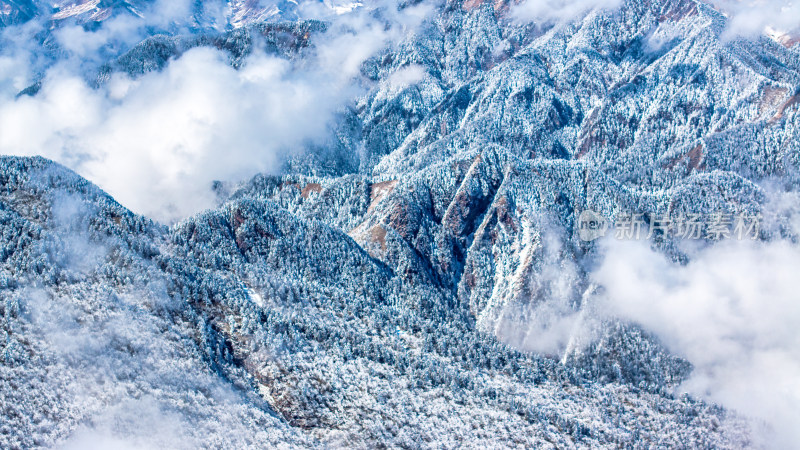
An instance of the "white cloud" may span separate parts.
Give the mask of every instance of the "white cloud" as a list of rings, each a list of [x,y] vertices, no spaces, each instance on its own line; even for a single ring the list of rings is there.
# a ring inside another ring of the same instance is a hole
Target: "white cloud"
[[[0,101],[8,97],[13,96],[33,83],[34,73],[42,68],[44,59],[37,50],[42,50],[36,42],[36,36],[41,30],[40,25],[31,23],[0,30]]]
[[[500,319],[494,329],[495,335],[503,342],[521,350],[552,355],[560,355],[567,347],[570,341],[583,332],[582,328],[586,326],[584,312],[577,307],[581,296],[581,273],[578,265],[564,245],[565,234],[544,216],[535,220],[537,230],[541,230],[540,243],[532,234],[534,228],[523,225],[524,234],[520,241],[523,247],[521,260],[535,259],[540,261],[533,276],[520,278],[527,286],[517,288],[532,293],[532,297],[512,301],[505,305]],[[524,269],[524,263],[519,265],[519,270]]]
[[[529,22],[541,22],[546,23],[567,21],[578,18],[592,10],[599,9],[614,9],[620,6],[622,0],[525,0],[525,1],[513,7],[511,11],[511,16],[520,21]]]
[[[106,85],[93,90],[83,81],[81,61],[99,57],[97,52],[110,40],[136,35],[135,28],[116,21],[94,33],[68,27],[56,33],[72,57],[49,69],[37,96],[14,99],[8,92],[0,103],[0,154],[41,155],[63,163],[99,185],[132,210],[165,221],[176,220],[213,205],[215,199],[210,187],[213,180],[238,181],[260,172],[276,172],[284,155],[301,150],[307,143],[324,141],[332,117],[360,92],[357,77],[363,61],[416,26],[429,10],[421,6],[377,20],[367,12],[338,16],[326,34],[314,38],[315,50],[303,60],[294,62],[257,53],[250,57],[238,72],[228,65],[226,54],[211,48],[194,48],[172,62],[160,73],[151,73],[135,80],[116,73]],[[21,57],[0,61],[0,72],[5,68],[11,78],[23,76],[8,68]],[[19,86],[19,81],[3,81]]]
[[[126,399],[93,418],[93,426],[81,426],[64,442],[57,447],[65,450],[131,450],[153,448],[189,449],[201,446],[202,442],[195,439],[185,430],[190,427],[189,418],[168,410],[153,397],[135,398]]]
[[[622,242],[610,240],[606,242],[604,261],[592,275],[595,282],[604,287],[604,297],[597,306],[597,310],[636,322],[659,337],[668,348],[689,360],[695,366],[692,375],[679,389],[734,409],[742,414],[764,421],[772,428],[768,435],[761,436],[765,445],[774,448],[789,448],[800,439],[796,426],[800,419],[800,337],[796,330],[800,320],[800,291],[797,285],[797,269],[800,265],[800,246],[790,240],[777,240],[770,242],[730,241],[691,252],[691,260],[686,266],[673,263],[640,242]],[[789,217],[788,223],[797,225],[799,197],[788,193],[777,201],[792,209],[771,216]]]
[[[399,69],[392,73],[385,81],[386,88],[391,92],[397,92],[409,86],[415,85],[424,79],[426,75],[426,69],[422,66],[415,64],[410,64]]]
[[[212,205],[211,182],[215,179],[240,179],[260,171],[275,170],[279,153],[299,148],[305,139],[322,139],[330,116],[343,100],[346,87],[326,82],[324,74],[296,73],[286,61],[261,55],[252,57],[239,72],[231,68],[220,51],[198,47],[172,63],[161,73],[152,73],[134,81],[117,74],[108,86],[93,91],[80,78],[55,68],[49,72],[40,93],[34,97],[23,97],[0,106],[0,151],[8,154],[43,155],[64,163],[111,192],[119,201],[137,211],[167,220],[183,216]]]
[[[769,28],[781,32],[800,31],[800,3],[794,0],[711,0],[713,4],[729,16],[728,28],[726,32],[726,37],[740,36],[753,37],[763,33]]]

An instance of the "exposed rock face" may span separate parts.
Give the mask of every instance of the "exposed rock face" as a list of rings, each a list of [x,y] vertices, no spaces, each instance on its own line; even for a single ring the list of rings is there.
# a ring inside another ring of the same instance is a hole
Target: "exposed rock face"
[[[626,1],[618,11],[594,11],[569,23],[543,27],[513,22],[506,2],[448,2],[420,31],[364,64],[361,75],[373,87],[340,116],[331,145],[287,162],[287,175],[256,177],[242,184],[222,206],[167,228],[130,213],[98,189],[63,168],[40,159],[3,158],[0,174],[2,325],[6,338],[2,348],[0,447],[52,445],[103,414],[122,394],[152,398],[163,411],[186,413],[235,447],[285,443],[290,446],[403,447],[511,446],[542,447],[741,447],[751,444],[747,428],[728,412],[694,399],[672,397],[669,393],[692,369],[638,327],[616,322],[598,324],[597,340],[582,346],[556,341],[557,352],[541,350],[543,337],[528,332],[525,323],[581,313],[589,287],[585,266],[597,249],[577,236],[578,213],[589,208],[611,219],[623,214],[757,213],[765,197],[757,182],[772,176],[791,180],[800,164],[800,54],[771,40],[721,40],[726,18],[700,1]],[[106,67],[97,82],[115,70],[135,76],[160,68],[190,47],[211,45],[228,51],[236,68],[257,41],[265,41],[269,53],[299,60],[326,26],[317,22],[254,25],[223,34],[199,37],[152,37]],[[98,375],[85,367],[86,354],[56,345],[60,335],[44,326],[52,302],[66,309],[70,338],[85,334],[113,353],[89,355],[103,370]],[[393,74],[410,67],[422,68],[423,79],[402,87],[388,81]],[[686,257],[664,236],[654,244],[676,261]],[[91,375],[104,380],[100,387],[80,381]],[[92,260],[75,261],[89,247]],[[198,445],[216,446],[194,433]],[[91,388],[91,402],[76,393]],[[234,419],[214,425],[218,415]],[[119,322],[133,323],[118,333]]]

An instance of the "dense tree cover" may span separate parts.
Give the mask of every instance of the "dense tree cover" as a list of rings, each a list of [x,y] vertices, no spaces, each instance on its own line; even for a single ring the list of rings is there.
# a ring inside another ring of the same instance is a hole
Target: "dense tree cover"
[[[403,447],[511,446],[738,447],[748,444],[747,429],[726,411],[690,398],[675,398],[669,393],[692,369],[637,326],[612,320],[601,323],[595,340],[553,356],[514,350],[517,329],[548,308],[568,314],[582,311],[589,284],[584,275],[597,249],[576,236],[578,213],[589,208],[613,220],[632,212],[651,217],[667,214],[758,213],[765,194],[757,183],[771,176],[793,183],[798,162],[798,53],[764,38],[755,42],[720,39],[725,18],[697,2],[627,1],[616,14],[598,12],[561,26],[518,25],[487,3],[450,2],[418,32],[366,62],[362,81],[372,88],[341,113],[330,144],[289,159],[285,175],[260,175],[238,186],[223,205],[168,228],[130,213],[92,184],[43,159],[2,158],[0,170],[0,313],[0,404],[5,409],[0,427],[0,447],[27,447],[61,442],[77,430],[104,432],[104,417],[116,418],[113,403],[136,399],[134,410],[154,401],[187,440],[200,446],[378,446]],[[211,37],[152,37],[109,65],[97,82],[114,70],[134,76],[163,67],[167,60],[194,46],[211,45],[227,50],[236,68],[257,40],[264,40],[271,54],[300,59],[307,48],[304,35],[324,30],[324,23],[258,25]],[[392,74],[411,66],[422,68],[422,80],[400,88],[388,81]],[[678,261],[686,258],[668,235],[658,235],[652,245]],[[513,331],[498,337],[499,324]]]
[[[693,400],[672,398],[658,390],[664,380],[641,380],[636,386],[619,383],[625,376],[594,383],[595,372],[609,372],[598,365],[585,373],[547,358],[519,353],[478,330],[468,307],[459,303],[450,289],[415,282],[369,254],[345,233],[316,219],[300,219],[272,201],[243,198],[179,224],[172,231],[124,210],[99,190],[67,170],[41,159],[4,158],[3,230],[4,240],[2,378],[4,447],[47,445],[67,438],[75,429],[98,431],[103,416],[119,414],[111,405],[137,398],[134,408],[145,408],[142,398],[155,402],[162,413],[180,414],[200,424],[183,438],[209,446],[234,438],[243,446],[280,442],[304,446],[314,442],[351,446],[372,443],[410,447],[425,445],[592,445],[694,440],[707,445],[726,445],[731,435],[695,433],[728,420],[722,410]],[[223,379],[233,384],[234,393],[222,395]],[[642,413],[651,409],[660,411],[657,417]]]

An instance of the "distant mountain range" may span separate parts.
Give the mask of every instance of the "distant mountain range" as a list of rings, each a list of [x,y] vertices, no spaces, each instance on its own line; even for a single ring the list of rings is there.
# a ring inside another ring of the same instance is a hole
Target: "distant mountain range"
[[[174,19],[201,26],[232,27],[236,28],[252,23],[267,21],[294,19],[297,2],[278,0],[265,1],[253,0],[223,0],[207,2],[195,1],[161,3],[151,0],[90,0],[58,1],[52,2],[5,0],[0,2],[0,27],[24,23],[33,19],[43,19],[55,26],[64,23],[96,24],[118,16],[146,17],[160,13],[153,8],[172,6],[179,12],[190,12],[189,17],[176,15]],[[347,4],[329,3],[325,5],[332,9],[349,9]]]

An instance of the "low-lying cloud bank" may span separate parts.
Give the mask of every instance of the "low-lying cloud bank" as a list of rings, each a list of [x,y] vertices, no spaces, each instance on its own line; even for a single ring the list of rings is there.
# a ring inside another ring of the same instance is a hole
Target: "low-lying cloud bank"
[[[424,4],[398,12],[397,6],[388,2],[380,19],[360,9],[350,14],[327,17],[333,22],[326,33],[311,37],[314,48],[298,63],[255,51],[238,71],[229,66],[227,54],[212,48],[194,48],[173,61],[161,72],[153,72],[136,79],[116,73],[107,84],[93,89],[86,81],[81,62],[103,59],[98,55],[113,39],[135,35],[131,27],[120,26],[119,35],[105,28],[119,23],[114,21],[95,31],[66,28],[55,33],[69,55],[47,70],[38,95],[15,97],[16,92],[34,77],[33,61],[43,50],[36,46],[26,49],[24,42],[0,56],[0,94],[0,153],[16,155],[41,155],[61,162],[105,189],[127,207],[163,221],[174,221],[214,205],[215,198],[211,188],[213,180],[238,181],[260,172],[276,172],[285,156],[301,151],[310,144],[324,143],[331,121],[360,91],[359,69],[365,60],[418,25],[429,10]],[[14,30],[6,30],[5,36],[11,41]]]
[[[800,336],[796,331],[800,320],[800,290],[797,283],[797,271],[800,266],[800,245],[790,237],[767,242],[732,240],[690,251],[690,262],[682,265],[670,261],[643,242],[606,240],[603,247],[604,260],[591,275],[593,281],[604,288],[595,309],[636,323],[654,334],[672,351],[690,361],[694,367],[692,376],[677,389],[734,409],[742,414],[767,423],[769,428],[758,439],[770,448],[791,448],[800,438],[796,425],[800,422]],[[786,230],[797,236],[800,231],[800,194],[780,194],[767,209],[765,226],[775,229],[779,217]]]
[[[727,33],[728,37],[737,36],[753,37],[762,34],[768,29],[784,32],[800,32],[800,3],[793,0],[712,0],[711,3],[728,15],[729,19]]]
[[[671,353],[692,363],[692,370],[688,378],[674,390],[677,395],[686,393],[726,407],[747,418],[752,419],[755,443],[766,448],[794,448],[800,437],[797,425],[800,421],[800,357],[800,290],[797,275],[800,262],[800,191],[784,189],[766,181],[761,187],[769,201],[762,205],[759,229],[768,240],[730,239],[714,243],[697,240],[676,241],[689,262],[676,262],[653,247],[650,240],[617,240],[613,232],[600,240],[595,251],[583,258],[564,252],[564,236],[546,223],[538,224],[542,232],[542,269],[531,278],[528,290],[535,294],[528,304],[510,304],[504,316],[511,318],[498,323],[495,333],[501,340],[523,351],[563,356],[565,362],[603,335],[603,328],[612,323],[633,324],[655,338]]]
[[[296,73],[286,61],[261,55],[250,58],[240,72],[231,68],[221,52],[206,47],[189,51],[161,72],[149,74],[135,81],[117,73],[106,86],[93,90],[79,77],[57,67],[49,71],[39,94],[33,97],[25,96],[0,106],[0,149],[4,153],[22,155],[42,155],[65,164],[98,184],[135,211],[166,220],[184,216],[213,204],[212,181],[216,179],[239,179],[260,171],[273,171],[281,153],[301,146],[304,140],[321,139],[330,116],[343,99],[344,91],[324,78],[324,74]]]

